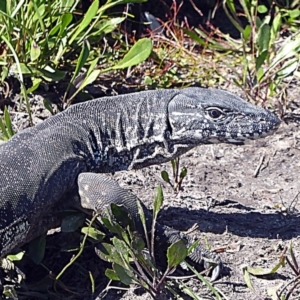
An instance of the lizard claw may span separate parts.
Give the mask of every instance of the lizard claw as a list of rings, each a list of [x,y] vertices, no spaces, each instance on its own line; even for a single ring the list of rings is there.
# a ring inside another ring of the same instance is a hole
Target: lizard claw
[[[208,269],[211,268],[212,270],[211,279],[210,281],[212,282],[216,280],[217,280],[221,273],[223,268],[223,264],[219,256],[214,253],[202,248],[199,244],[189,256],[189,258],[193,261],[197,263],[201,263],[202,260],[204,269]]]
[[[221,273],[223,266],[222,262],[220,260],[219,264],[212,269],[211,280],[209,281],[213,282],[217,280]]]
[[[221,259],[218,255],[205,249],[204,249],[199,243],[187,257],[194,263],[199,264],[203,264],[204,268],[207,269],[212,268],[212,272],[211,281],[214,281],[220,276],[223,266]],[[167,226],[163,226],[159,228],[164,232],[159,236],[166,236],[169,244],[173,243],[180,239],[185,240],[188,248],[192,245],[194,241],[191,237],[186,234],[174,229]]]

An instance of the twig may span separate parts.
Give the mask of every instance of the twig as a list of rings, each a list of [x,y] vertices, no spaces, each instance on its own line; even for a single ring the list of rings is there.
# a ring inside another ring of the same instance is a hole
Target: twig
[[[185,232],[185,234],[189,234],[197,230],[199,227],[197,223],[194,224],[194,225]]]
[[[265,156],[264,154],[260,159],[259,163],[254,173],[253,177],[256,178],[258,175],[264,162]]]

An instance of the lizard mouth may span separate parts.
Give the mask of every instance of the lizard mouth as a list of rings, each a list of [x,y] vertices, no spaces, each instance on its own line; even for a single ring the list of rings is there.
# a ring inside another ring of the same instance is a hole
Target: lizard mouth
[[[272,129],[268,128],[266,130],[262,130],[259,132],[250,133],[248,132],[243,135],[241,133],[237,135],[225,136],[210,136],[210,137],[207,141],[208,143],[213,144],[224,143],[236,145],[244,145],[250,143],[250,141],[259,139],[274,134],[278,128],[280,123],[273,126]]]
[[[235,138],[231,137],[231,138],[212,137],[207,140],[207,142],[210,144],[226,143],[230,144],[239,145],[244,145],[245,143],[245,139]]]

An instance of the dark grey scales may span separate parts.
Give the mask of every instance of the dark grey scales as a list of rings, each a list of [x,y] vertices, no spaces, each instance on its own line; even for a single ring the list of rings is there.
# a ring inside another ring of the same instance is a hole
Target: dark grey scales
[[[221,143],[242,144],[247,140],[263,137],[273,133],[279,127],[280,121],[272,112],[253,106],[233,94],[220,90],[196,88],[187,88],[180,90],[167,90],[149,91],[103,98],[75,105],[32,128],[27,129],[16,135],[8,142],[0,146],[0,257],[5,256],[14,248],[22,245],[48,229],[59,226],[60,220],[52,213],[58,204],[68,198],[63,196],[70,192],[76,192],[78,196],[70,199],[68,205],[79,207],[93,211],[100,210],[114,202],[124,205],[133,215],[137,215],[136,197],[118,186],[118,184],[104,175],[91,173],[110,173],[115,171],[137,169],[166,162],[201,144]],[[218,276],[222,265],[220,259],[198,246],[190,257],[197,262],[202,260],[211,259],[218,265],[212,274],[213,280]],[[192,242],[191,238],[171,228],[162,226],[158,228],[161,240],[175,241],[180,238],[186,239],[188,245]]]

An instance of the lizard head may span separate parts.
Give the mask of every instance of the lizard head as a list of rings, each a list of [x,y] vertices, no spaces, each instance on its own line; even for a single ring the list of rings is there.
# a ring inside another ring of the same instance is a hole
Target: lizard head
[[[180,91],[168,104],[168,112],[169,124],[172,140],[178,140],[185,141],[191,145],[219,143],[242,144],[246,141],[264,137],[271,134],[276,131],[280,124],[279,118],[271,112],[248,103],[237,96],[228,92],[214,89],[194,88],[187,88]]]

